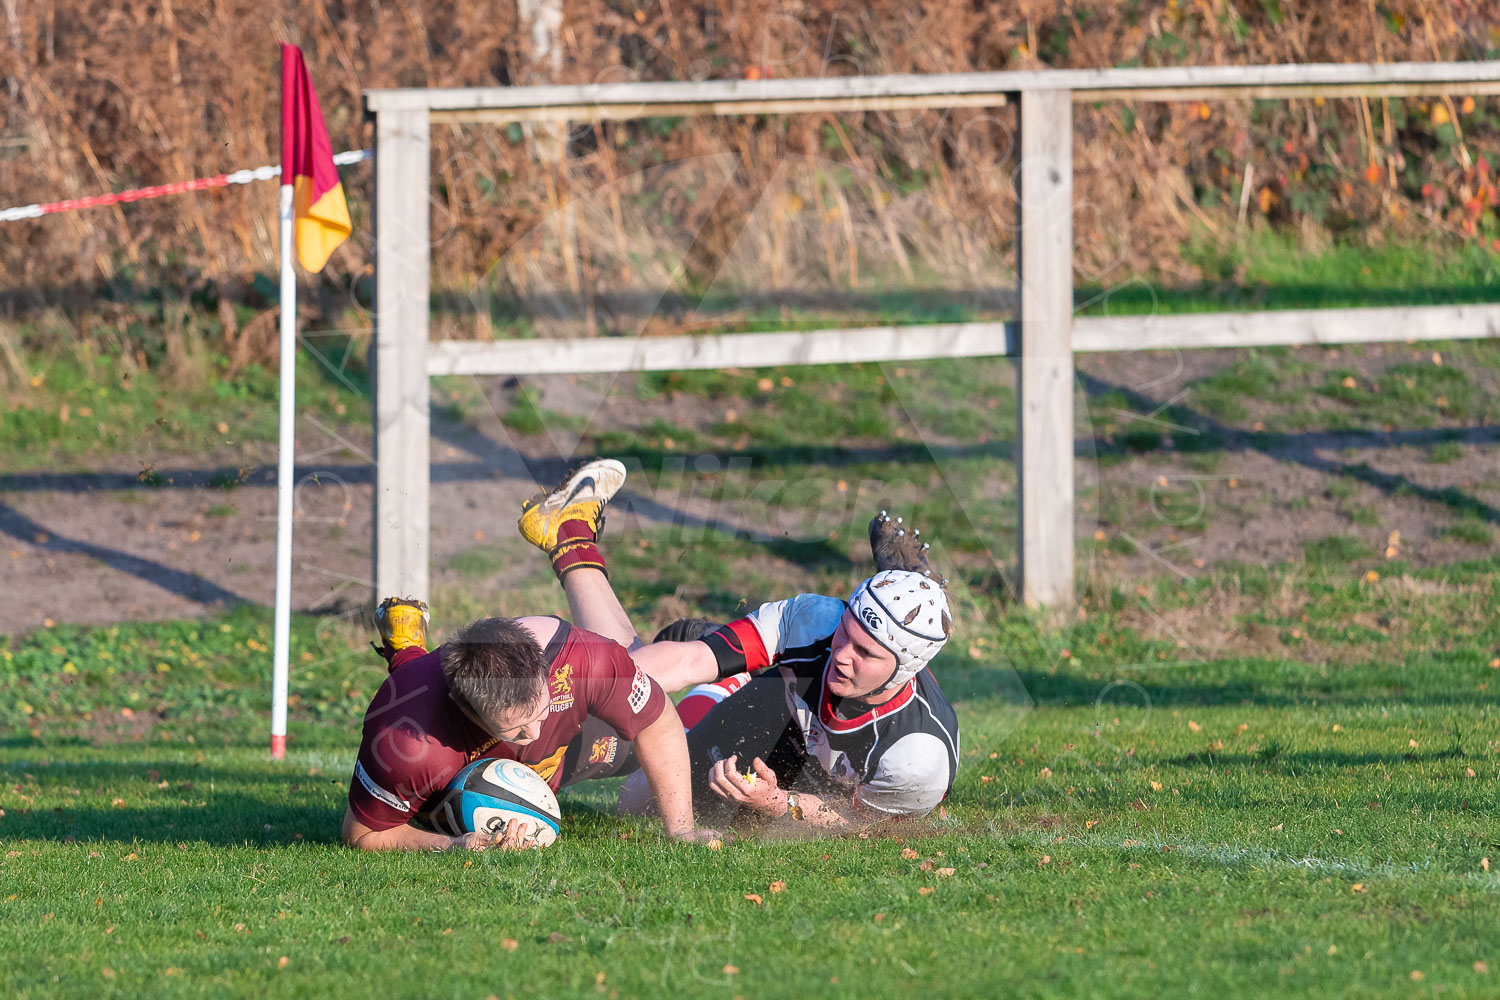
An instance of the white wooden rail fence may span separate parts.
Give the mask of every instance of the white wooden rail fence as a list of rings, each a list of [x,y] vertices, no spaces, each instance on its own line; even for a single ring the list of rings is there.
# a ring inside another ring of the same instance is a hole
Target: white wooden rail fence
[[[1500,94],[1500,62],[1473,62],[1083,70],[495,88],[371,90],[363,96],[376,133],[374,414],[376,449],[374,567],[377,595],[429,596],[429,378],[434,375],[614,372],[1001,356],[1019,357],[1018,474],[1020,485],[1019,568],[1023,598],[1029,606],[1066,606],[1074,599],[1073,352],[1480,338],[1500,336],[1500,305],[1310,310],[1098,318],[1073,316],[1071,102],[1088,101]],[[433,123],[630,119],[645,117],[993,106],[1019,103],[1020,301],[1017,321],[654,338],[429,343],[429,142]]]

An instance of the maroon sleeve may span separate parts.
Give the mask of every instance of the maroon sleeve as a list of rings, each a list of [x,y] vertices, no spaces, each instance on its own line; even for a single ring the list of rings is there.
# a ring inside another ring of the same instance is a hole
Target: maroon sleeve
[[[394,724],[366,723],[349,790],[349,805],[356,819],[372,830],[379,831],[401,826],[412,820],[427,797],[446,784],[446,778],[458,769],[448,758],[453,755],[432,741],[408,720],[399,720]]]
[[[625,739],[634,740],[642,730],[657,720],[666,704],[667,698],[660,685],[637,666],[623,647],[612,640],[579,630],[578,637],[587,647],[587,667],[582,673],[587,711],[613,728]]]

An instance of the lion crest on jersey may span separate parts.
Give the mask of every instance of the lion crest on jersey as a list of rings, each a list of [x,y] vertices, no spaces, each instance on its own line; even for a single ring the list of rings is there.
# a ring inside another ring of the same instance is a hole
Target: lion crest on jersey
[[[565,663],[560,667],[556,669],[549,680],[549,686],[552,697],[549,707],[549,712],[558,712],[565,711],[573,706],[574,702],[573,685],[573,667],[571,663]]]
[[[618,740],[613,736],[607,736],[595,740],[591,748],[588,762],[592,764],[613,763],[617,752]]]

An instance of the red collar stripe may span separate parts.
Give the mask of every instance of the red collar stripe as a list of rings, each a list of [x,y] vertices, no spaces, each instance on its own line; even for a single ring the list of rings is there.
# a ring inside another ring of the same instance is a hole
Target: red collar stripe
[[[825,666],[824,681],[819,704],[819,715],[821,723],[828,729],[835,732],[847,732],[855,730],[876,720],[899,710],[912,701],[915,695],[915,687],[913,681],[908,681],[897,695],[889,701],[873,707],[866,712],[851,719],[844,720],[835,717],[826,685],[827,679],[827,670]]]

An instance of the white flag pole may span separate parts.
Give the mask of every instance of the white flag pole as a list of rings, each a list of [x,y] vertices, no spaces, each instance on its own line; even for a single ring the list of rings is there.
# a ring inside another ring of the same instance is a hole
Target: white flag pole
[[[277,488],[277,537],[274,623],[273,696],[270,745],[272,760],[285,758],[289,667],[289,629],[290,625],[291,549],[293,528],[296,316],[296,285],[293,258],[293,186],[285,183],[280,186],[280,333],[279,442]]]

